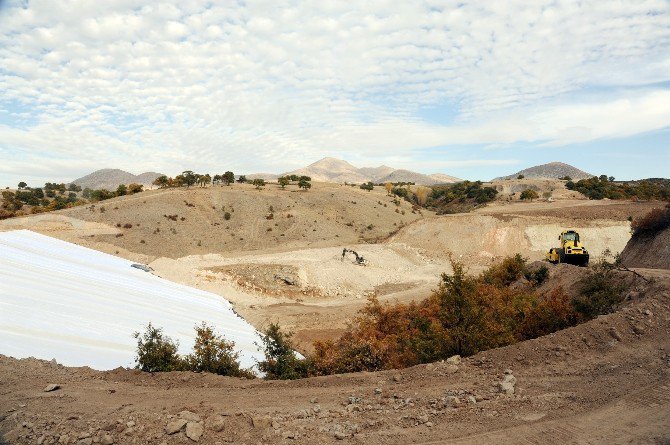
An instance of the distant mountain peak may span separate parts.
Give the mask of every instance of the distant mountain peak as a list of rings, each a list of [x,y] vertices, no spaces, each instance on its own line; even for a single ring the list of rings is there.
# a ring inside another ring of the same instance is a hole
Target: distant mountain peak
[[[358,168],[344,160],[331,157],[326,157],[303,168],[284,173],[286,175],[294,174],[311,176],[313,180],[321,182],[334,182],[341,183],[345,182],[360,183],[371,181],[375,183],[392,182],[413,182],[417,184],[430,185],[441,183],[458,182],[460,179],[445,175],[438,174],[434,175],[427,175],[403,169],[397,169],[384,165],[377,167],[368,167]]]
[[[74,180],[71,182],[84,188],[99,189],[105,189],[112,190],[117,188],[121,184],[139,183],[140,184],[149,185],[158,177],[163,174],[155,172],[146,172],[136,175],[120,169],[112,168],[104,168],[93,172],[80,178]]]
[[[494,180],[514,179],[521,175],[529,179],[556,179],[568,176],[574,180],[587,179],[593,176],[593,175],[564,162],[557,161],[553,161],[548,163],[527,168],[511,175],[495,178]]]

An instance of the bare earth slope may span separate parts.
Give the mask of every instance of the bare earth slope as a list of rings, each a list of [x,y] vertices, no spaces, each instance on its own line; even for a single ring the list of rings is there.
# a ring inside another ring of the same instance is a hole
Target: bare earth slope
[[[421,444],[537,443],[552,444],[666,443],[670,438],[670,304],[668,271],[640,271],[657,278],[650,288],[633,291],[631,303],[621,311],[545,337],[473,356],[456,365],[437,363],[396,371],[342,375],[287,382],[248,381],[205,374],[181,373],[151,374],[125,370],[98,372],[85,368],[67,368],[47,362],[0,357],[0,432],[10,444],[69,443],[167,444],[189,443],[186,434],[202,443],[312,444],[316,443]],[[513,395],[502,394],[496,387],[506,369],[517,379]],[[43,392],[46,385],[56,383],[62,387],[54,392]],[[167,426],[181,425],[174,434],[167,434]]]
[[[654,236],[639,236],[632,238],[622,253],[622,261],[625,266],[630,267],[659,268],[670,269],[670,228],[666,228]]]

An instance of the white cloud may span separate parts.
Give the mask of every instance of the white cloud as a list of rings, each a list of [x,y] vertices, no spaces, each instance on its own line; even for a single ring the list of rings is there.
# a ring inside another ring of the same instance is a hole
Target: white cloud
[[[133,0],[103,2],[38,0],[25,9],[14,3],[0,9],[0,108],[26,108],[32,125],[0,125],[0,153],[20,159],[39,159],[45,156],[137,170],[141,167],[174,172],[187,167],[198,169],[277,170],[297,166],[322,154],[349,154],[363,159],[394,155],[410,159],[414,150],[430,147],[469,144],[506,145],[525,140],[551,146],[603,138],[624,137],[670,126],[670,90],[655,86],[670,81],[670,4],[663,0],[598,1],[474,2],[460,6],[458,1],[400,2],[324,2],[252,1],[221,6],[202,1],[170,3]],[[441,104],[454,104],[455,121],[440,126],[420,119],[419,110]],[[27,164],[5,163],[23,169]]]

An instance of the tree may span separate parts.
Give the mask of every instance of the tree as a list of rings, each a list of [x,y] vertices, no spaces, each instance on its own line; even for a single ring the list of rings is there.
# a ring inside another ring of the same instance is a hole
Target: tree
[[[142,184],[132,183],[128,185],[128,194],[135,194],[143,191],[143,186]]]
[[[311,180],[305,179],[309,177],[301,177],[298,182],[298,187],[304,189],[305,191],[311,188],[311,186],[312,186],[310,181]]]
[[[127,188],[125,184],[120,184],[117,189],[116,192],[117,196],[123,196],[127,194]]]
[[[188,189],[189,188],[196,183],[197,179],[197,175],[192,171],[188,170],[190,171],[185,171],[180,175],[182,179],[184,185],[186,185]]]
[[[74,192],[78,192],[82,191],[82,188],[76,184],[72,183],[70,183],[68,187],[68,191]]]
[[[247,181],[247,179],[245,175],[240,175],[237,181],[239,183],[246,183]]]
[[[529,200],[532,202],[533,198],[534,199],[540,198],[539,197],[538,193],[534,190],[530,189],[526,189],[521,193],[520,198],[522,200]]]
[[[522,180],[520,179],[524,179],[525,176],[521,174],[520,173],[517,177],[517,179]]]
[[[387,192],[387,195],[391,196],[391,191],[393,188],[393,184],[390,182],[386,182],[384,185],[385,188]]]
[[[370,191],[374,189],[374,185],[373,182],[366,182],[368,183],[361,184],[360,187],[361,189],[365,190]]]
[[[166,175],[162,175],[158,177],[152,182],[152,185],[158,186],[160,188],[164,188],[168,186],[169,181],[167,176]]]
[[[22,181],[18,183],[18,189],[22,189],[27,187],[27,183]]]
[[[228,186],[232,183],[236,182],[235,181],[235,176],[233,172],[231,171],[226,171],[222,176],[222,181]]]
[[[284,189],[288,184],[289,186],[290,182],[289,178],[283,176],[279,178],[278,177],[278,182],[281,188]]]
[[[253,179],[252,183],[255,187],[258,191],[259,190],[265,186],[265,182],[264,179],[260,178],[255,178],[257,179]]]

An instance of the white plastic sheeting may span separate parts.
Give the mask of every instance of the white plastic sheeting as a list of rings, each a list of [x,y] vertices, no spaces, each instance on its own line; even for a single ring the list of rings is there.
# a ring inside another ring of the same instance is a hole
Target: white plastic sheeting
[[[255,343],[261,344],[258,332],[242,318],[235,314],[230,303],[218,295],[168,281],[131,266],[130,261],[26,230],[0,232],[0,353],[18,358],[34,357],[42,359],[55,359],[60,363],[72,366],[87,366],[101,370],[133,366],[136,346],[132,333],[143,330],[149,322],[164,329],[164,333],[179,341],[179,353],[190,353],[195,337],[194,326],[205,320],[229,341],[234,341],[243,367],[251,367],[264,356]]]

